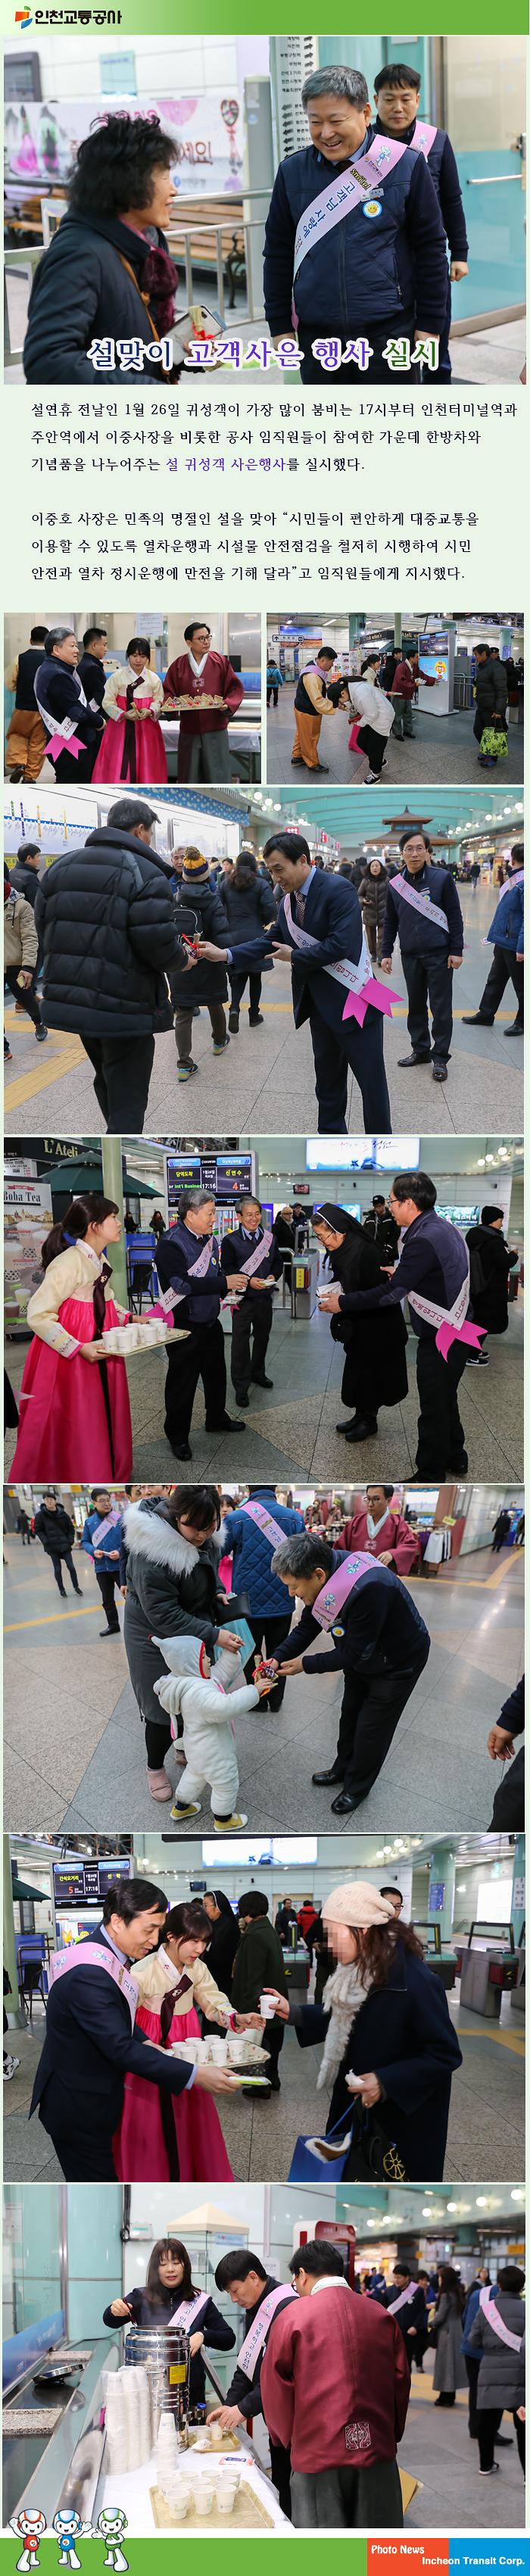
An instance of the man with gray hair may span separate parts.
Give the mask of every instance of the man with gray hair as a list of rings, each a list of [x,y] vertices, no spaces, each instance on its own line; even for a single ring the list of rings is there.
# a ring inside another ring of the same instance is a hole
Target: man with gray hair
[[[272,1572],[280,1577],[291,1596],[303,1600],[302,1616],[288,1638],[288,1654],[277,1666],[281,1674],[343,1672],[344,1684],[336,1757],[332,1765],[311,1775],[316,1786],[337,1785],[338,1793],[332,1802],[332,1813],[349,1816],[366,1799],[381,1770],[402,1713],[429,1657],[430,1639],[424,1623],[401,1579],[388,1567],[360,1551],[345,1556],[318,1533],[306,1533],[286,1539],[272,1557]],[[329,1635],[329,1652],[311,1661],[306,1650],[322,1630]]]
[[[297,329],[303,382],[325,382],[331,371],[323,356],[324,343],[337,343],[331,366],[333,381],[391,383],[383,353],[389,339],[437,339],[443,324],[447,299],[447,265],[444,229],[431,175],[422,151],[381,133],[372,122],[367,85],[361,73],[339,64],[311,74],[301,93],[310,133],[309,147],[288,155],[277,171],[265,231],[264,301],[268,325],[275,342]],[[361,341],[371,350],[366,366],[358,364]]]
[[[47,736],[46,757],[53,765],[56,780],[86,783],[90,781],[101,730],[99,716],[89,708],[84,689],[77,673],[79,651],[76,636],[72,629],[59,626],[47,632],[44,656],[37,666],[34,681],[34,693],[39,714]]]

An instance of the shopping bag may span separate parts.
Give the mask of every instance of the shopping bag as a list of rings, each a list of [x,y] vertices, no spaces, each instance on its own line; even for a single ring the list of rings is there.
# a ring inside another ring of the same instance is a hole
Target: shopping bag
[[[326,2174],[336,2182],[344,2176],[351,2146],[351,2130],[337,2142],[335,2129],[326,2137],[307,2137],[300,2134],[295,2145],[287,2181],[308,2182],[323,2179]]]
[[[481,764],[485,762],[489,765],[507,757],[508,747],[506,731],[501,727],[488,726],[484,728],[480,743],[479,758]]]

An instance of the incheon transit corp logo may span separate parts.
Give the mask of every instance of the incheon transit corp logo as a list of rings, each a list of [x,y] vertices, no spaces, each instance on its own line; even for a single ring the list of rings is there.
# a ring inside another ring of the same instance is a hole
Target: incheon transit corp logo
[[[31,12],[27,6],[22,9],[15,11],[15,24],[20,26],[21,30],[31,25],[33,22]]]

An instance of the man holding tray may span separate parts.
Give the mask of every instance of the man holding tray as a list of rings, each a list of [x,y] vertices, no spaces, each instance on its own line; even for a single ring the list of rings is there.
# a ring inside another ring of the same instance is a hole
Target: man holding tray
[[[168,668],[164,684],[164,700],[175,702],[164,709],[167,714],[178,713],[180,718],[177,763],[178,780],[215,782],[231,780],[231,768],[228,731],[230,717],[236,714],[243,700],[244,689],[227,656],[211,649],[211,628],[203,621],[193,621],[184,631],[185,652],[177,656]]]

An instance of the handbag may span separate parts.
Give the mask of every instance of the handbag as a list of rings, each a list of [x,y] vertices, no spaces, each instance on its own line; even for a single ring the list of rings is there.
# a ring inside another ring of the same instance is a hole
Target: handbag
[[[496,762],[500,759],[507,757],[508,747],[506,731],[501,727],[486,726],[483,731],[479,751],[479,758],[480,762],[487,760],[488,764]]]
[[[354,2104],[353,2118],[348,2163],[348,2179],[353,2181],[406,2182],[408,2178],[401,2156],[394,2142],[389,2138],[377,2116],[377,2111],[365,2109],[358,2099]]]

